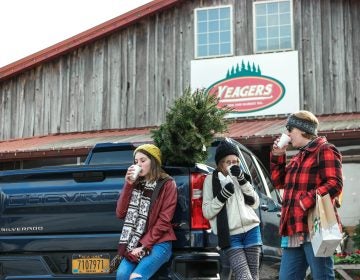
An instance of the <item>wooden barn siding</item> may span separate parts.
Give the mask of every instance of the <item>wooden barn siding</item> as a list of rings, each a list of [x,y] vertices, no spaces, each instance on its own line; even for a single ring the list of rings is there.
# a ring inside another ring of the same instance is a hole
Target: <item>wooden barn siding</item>
[[[253,36],[252,1],[222,0],[200,0],[198,1],[185,1],[178,7],[160,13],[74,51],[0,83],[0,139],[27,137],[52,133],[159,125],[164,121],[167,108],[183,93],[184,89],[190,85],[190,62],[194,56],[194,17],[193,8],[231,4],[234,8],[234,47],[235,55],[253,54]],[[320,114],[325,113],[360,112],[360,57],[359,53],[360,39],[360,1],[354,0],[294,0],[295,49],[299,51],[300,93],[300,107]]]

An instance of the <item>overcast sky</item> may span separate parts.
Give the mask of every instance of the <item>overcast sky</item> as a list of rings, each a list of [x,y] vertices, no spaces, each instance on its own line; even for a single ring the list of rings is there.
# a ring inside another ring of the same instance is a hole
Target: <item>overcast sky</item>
[[[151,1],[152,0],[0,0],[0,67],[2,67],[71,37],[135,8]]]

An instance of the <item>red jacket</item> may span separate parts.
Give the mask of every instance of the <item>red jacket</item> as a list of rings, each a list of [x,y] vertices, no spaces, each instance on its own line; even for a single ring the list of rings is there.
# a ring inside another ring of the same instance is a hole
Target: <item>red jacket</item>
[[[342,161],[340,152],[332,145],[328,144],[325,137],[318,137],[306,147],[298,152],[290,161],[286,166],[286,155],[279,156],[271,155],[271,161],[270,165],[272,181],[277,189],[284,189],[280,227],[279,231],[282,236],[290,236],[296,233],[305,233],[309,232],[307,222],[308,210],[315,206],[315,198],[316,190],[321,196],[329,193],[332,199],[341,193],[343,185],[342,172]],[[300,200],[306,210],[301,209]]]
[[[177,188],[173,179],[166,181],[159,193],[158,197],[154,203],[152,208],[148,216],[148,223],[146,231],[140,240],[140,243],[145,247],[151,249],[154,244],[163,242],[177,240],[171,223],[175,210],[177,202]],[[132,184],[125,183],[124,187],[117,202],[116,215],[119,219],[125,219],[133,188]]]

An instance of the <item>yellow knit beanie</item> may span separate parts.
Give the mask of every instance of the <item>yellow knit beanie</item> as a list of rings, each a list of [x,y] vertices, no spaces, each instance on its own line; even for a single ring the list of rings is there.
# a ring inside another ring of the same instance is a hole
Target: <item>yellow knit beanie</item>
[[[134,156],[139,150],[141,153],[141,149],[143,151],[145,151],[156,159],[160,165],[162,164],[161,159],[161,153],[160,149],[156,146],[152,144],[143,144],[136,148],[134,152]]]

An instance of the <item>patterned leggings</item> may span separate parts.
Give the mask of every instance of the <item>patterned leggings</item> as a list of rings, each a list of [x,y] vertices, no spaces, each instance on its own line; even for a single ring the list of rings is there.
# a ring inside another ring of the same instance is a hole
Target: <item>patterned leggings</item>
[[[253,246],[255,247],[244,248],[230,249],[225,253],[229,259],[230,266],[232,270],[236,280],[259,280],[259,268],[260,250],[260,246]]]

